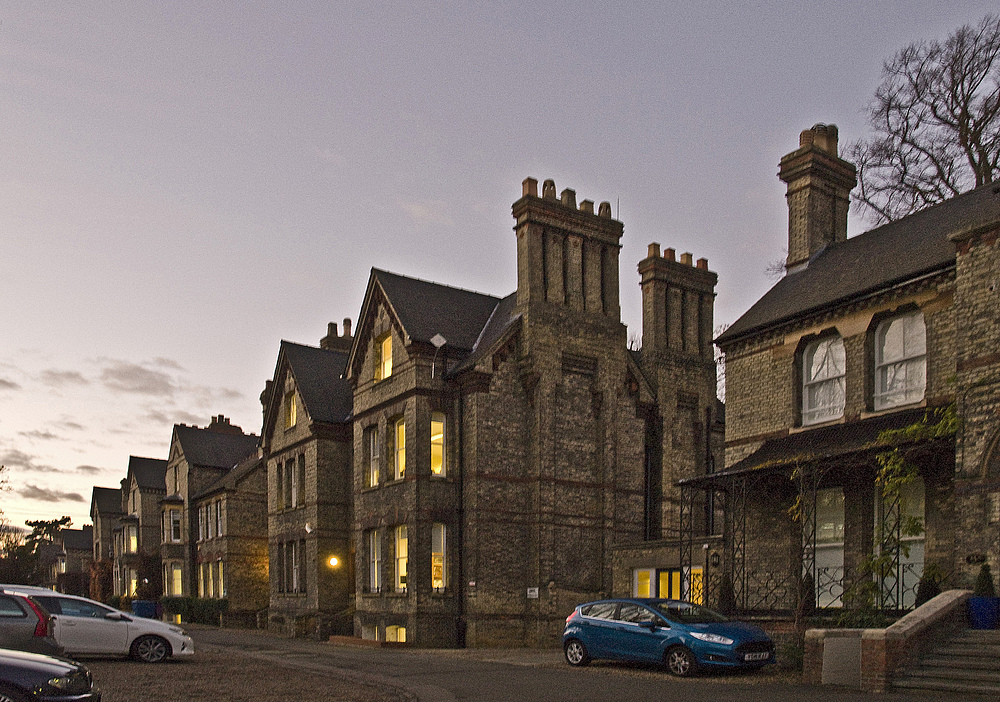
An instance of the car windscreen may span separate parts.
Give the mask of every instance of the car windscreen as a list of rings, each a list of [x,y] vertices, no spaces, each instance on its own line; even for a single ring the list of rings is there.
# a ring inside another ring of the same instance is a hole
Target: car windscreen
[[[728,622],[728,618],[710,609],[697,605],[684,602],[670,601],[660,601],[651,605],[669,621],[687,624],[700,624]]]

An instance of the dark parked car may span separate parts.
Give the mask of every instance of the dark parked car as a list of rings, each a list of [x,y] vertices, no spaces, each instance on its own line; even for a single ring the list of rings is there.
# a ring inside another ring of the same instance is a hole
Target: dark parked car
[[[593,658],[664,663],[674,675],[683,676],[693,675],[700,668],[721,667],[755,669],[774,662],[774,644],[758,626],[733,621],[705,607],[676,600],[634,598],[598,601],[579,605],[567,619],[563,637],[565,658],[571,665],[580,666],[588,664]]]
[[[0,590],[0,648],[18,650],[51,655],[60,655],[63,650],[54,637],[54,625],[49,613],[40,603],[30,596],[12,593]]]
[[[57,702],[101,702],[101,691],[93,689],[92,677],[87,667],[70,660],[26,652],[0,649],[0,702],[30,702],[34,701]]]

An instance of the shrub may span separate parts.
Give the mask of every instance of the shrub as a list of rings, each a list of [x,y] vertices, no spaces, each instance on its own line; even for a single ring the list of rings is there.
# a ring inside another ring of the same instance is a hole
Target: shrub
[[[974,595],[981,597],[996,597],[996,593],[990,568],[989,563],[983,563],[975,582],[974,589]]]

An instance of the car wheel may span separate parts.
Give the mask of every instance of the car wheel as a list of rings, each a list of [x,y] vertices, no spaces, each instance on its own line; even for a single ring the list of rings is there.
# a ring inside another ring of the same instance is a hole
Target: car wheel
[[[586,666],[591,660],[585,645],[580,641],[576,639],[571,639],[565,643],[564,649],[565,658],[570,665],[577,666]]]
[[[0,686],[0,702],[27,702],[27,698],[21,694],[5,686]]]
[[[697,662],[694,655],[688,648],[681,646],[675,646],[667,651],[665,655],[665,661],[671,673],[676,676],[683,677],[687,677],[693,675],[697,670]]]
[[[148,663],[157,663],[162,661],[170,655],[171,650],[168,642],[160,637],[151,636],[142,636],[134,641],[131,648],[131,653],[132,657],[140,661]]]

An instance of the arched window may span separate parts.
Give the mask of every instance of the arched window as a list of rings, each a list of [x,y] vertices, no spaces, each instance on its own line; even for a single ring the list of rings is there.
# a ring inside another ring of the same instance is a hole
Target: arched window
[[[826,336],[809,344],[804,350],[802,358],[803,378],[802,401],[802,425],[808,425],[823,422],[843,416],[845,404],[845,352],[843,340],[840,336]]]
[[[926,333],[923,314],[918,311],[883,321],[877,328],[875,336],[875,377],[874,406],[876,410],[911,404],[921,401],[924,397],[926,381]]]

